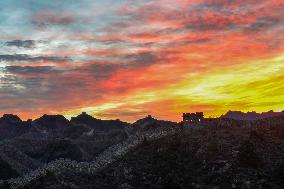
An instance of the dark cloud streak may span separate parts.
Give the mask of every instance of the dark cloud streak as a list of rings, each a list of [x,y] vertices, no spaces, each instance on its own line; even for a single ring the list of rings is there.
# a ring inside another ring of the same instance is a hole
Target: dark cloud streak
[[[0,61],[6,61],[8,62],[23,61],[31,62],[42,61],[61,62],[63,62],[69,60],[71,60],[67,57],[49,56],[32,56],[25,54],[14,54],[12,55],[0,55]]]
[[[55,69],[55,67],[51,66],[6,66],[5,68],[5,72],[6,71],[13,74],[45,74],[58,73],[62,71]]]
[[[62,12],[44,11],[43,12],[39,12],[33,15],[31,19],[31,23],[41,28],[46,27],[50,25],[61,26],[66,26],[71,24],[75,22],[75,18],[70,14]]]
[[[12,41],[7,41],[6,44],[5,42],[6,46],[14,46],[20,48],[29,48],[27,49],[35,48],[36,44],[36,41],[32,40],[14,40]]]

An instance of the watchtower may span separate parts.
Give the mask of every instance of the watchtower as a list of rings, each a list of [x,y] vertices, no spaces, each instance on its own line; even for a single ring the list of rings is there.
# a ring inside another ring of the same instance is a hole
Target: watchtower
[[[187,125],[190,124],[197,123],[201,122],[204,118],[204,116],[203,112],[198,112],[194,113],[183,113],[183,123]]]

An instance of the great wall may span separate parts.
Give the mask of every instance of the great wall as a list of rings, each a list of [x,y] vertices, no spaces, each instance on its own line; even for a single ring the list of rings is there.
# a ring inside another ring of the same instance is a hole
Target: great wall
[[[25,186],[34,180],[46,175],[50,172],[55,173],[61,173],[66,171],[71,170],[76,173],[84,173],[91,174],[103,168],[128,152],[132,149],[139,145],[146,139],[150,141],[158,139],[168,135],[174,134],[177,130],[174,128],[160,128],[154,131],[141,132],[131,135],[127,140],[123,142],[110,147],[96,157],[94,161],[90,162],[80,162],[74,161],[67,159],[59,159],[51,162],[42,167],[39,168],[21,177],[14,178],[7,181],[11,187],[11,188],[16,189],[20,188]],[[0,184],[2,184],[6,181],[0,181]]]

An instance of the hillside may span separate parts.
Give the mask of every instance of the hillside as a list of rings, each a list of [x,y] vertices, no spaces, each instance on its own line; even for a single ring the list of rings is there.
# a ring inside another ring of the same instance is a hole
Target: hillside
[[[48,173],[29,183],[26,187],[34,189],[39,187],[44,188],[72,188],[101,189],[105,188],[109,189],[120,188],[221,188],[284,188],[284,168],[284,122],[280,124],[271,124],[273,119],[270,119],[270,125],[267,120],[258,126],[245,127],[240,125],[218,125],[178,128],[175,129],[175,134],[170,134],[155,140],[147,140],[147,136],[142,143],[133,148],[130,148],[128,152],[114,161],[93,172],[89,172],[82,167],[79,172],[71,169],[64,170],[59,172],[48,171]],[[149,131],[155,133],[156,128]]]
[[[107,148],[125,140],[128,138],[128,131],[127,127],[129,124],[115,120],[101,120],[85,124],[85,117],[89,117],[89,120],[98,120],[88,115],[80,119],[81,123],[70,121],[61,115],[44,115],[38,119],[26,121],[22,121],[18,116],[10,114],[5,114],[0,120],[0,148],[1,152],[0,157],[1,162],[0,163],[1,169],[0,180],[13,178],[19,176],[23,176],[32,171],[43,166],[48,163],[61,158],[66,158],[71,160],[84,161],[90,161]]]

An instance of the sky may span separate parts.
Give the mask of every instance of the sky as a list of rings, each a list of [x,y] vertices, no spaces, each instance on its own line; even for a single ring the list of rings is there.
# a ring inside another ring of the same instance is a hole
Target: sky
[[[23,119],[36,118],[44,114],[62,114],[69,118],[84,111],[98,118],[107,119],[119,119],[131,122],[150,114],[160,119],[180,121],[182,112],[203,111],[207,117],[219,116],[230,110],[253,111],[261,112],[270,110],[279,111],[284,110],[284,0],[102,0],[0,0],[0,114],[11,113],[19,115]]]

